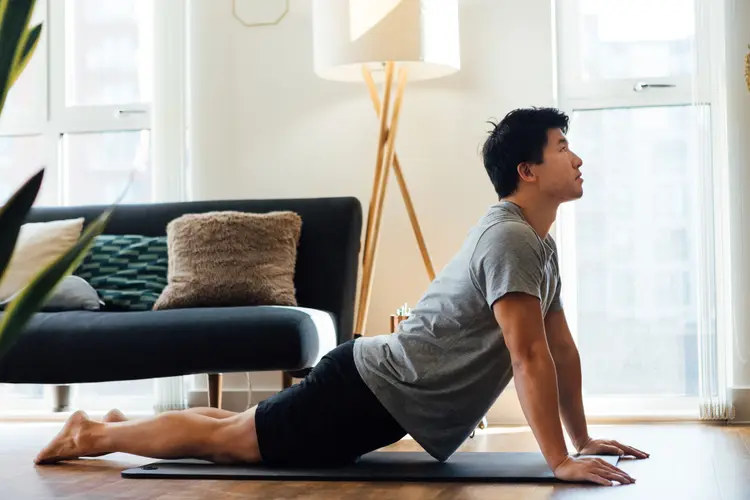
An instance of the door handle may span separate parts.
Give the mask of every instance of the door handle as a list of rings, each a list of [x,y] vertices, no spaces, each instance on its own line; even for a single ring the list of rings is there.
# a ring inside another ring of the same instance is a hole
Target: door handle
[[[677,86],[673,84],[650,84],[643,82],[637,82],[633,87],[633,91],[639,92],[649,88],[672,88]]]
[[[141,114],[145,114],[146,112],[145,110],[139,109],[121,109],[116,111],[115,115],[118,117],[122,117],[132,115]]]

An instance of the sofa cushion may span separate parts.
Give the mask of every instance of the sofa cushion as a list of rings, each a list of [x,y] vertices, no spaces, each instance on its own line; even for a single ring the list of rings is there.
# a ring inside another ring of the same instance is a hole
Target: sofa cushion
[[[294,281],[296,258],[301,229],[301,217],[292,211],[278,211],[260,214],[231,211],[221,211],[183,215],[170,222],[167,228],[169,256],[168,284],[154,306],[155,310],[200,307],[256,306],[261,305],[297,305]]]
[[[88,253],[74,273],[89,282],[102,298],[106,307],[111,310],[136,311],[146,311],[151,309],[167,284],[168,264],[168,254],[166,236],[152,237],[133,234],[125,235],[113,235],[107,234],[96,237]]]
[[[325,311],[296,307],[259,306],[253,307],[204,308],[137,312],[104,312],[78,311],[35,314],[26,331],[7,353],[0,365],[0,381],[10,383],[65,384],[155,378],[191,374],[278,370],[299,370],[314,366],[323,355],[335,347],[337,335],[333,316]]]
[[[63,278],[52,291],[40,309],[42,311],[47,311],[96,310],[101,309],[102,301],[94,288],[85,280],[77,276],[70,275]],[[26,287],[4,301],[0,302],[0,310],[5,310],[16,297],[23,292]]]
[[[71,248],[79,240],[84,224],[84,217],[44,222],[26,223],[21,227],[11,259],[6,270],[0,281],[0,300],[4,301],[24,288],[33,280],[36,275]]]

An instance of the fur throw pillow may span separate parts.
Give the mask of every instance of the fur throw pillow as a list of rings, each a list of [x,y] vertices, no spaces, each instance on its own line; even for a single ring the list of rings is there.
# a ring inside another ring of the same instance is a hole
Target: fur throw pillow
[[[184,215],[170,222],[167,227],[168,263],[168,283],[154,305],[154,310],[199,307],[220,307],[266,305],[297,305],[294,282],[295,267],[302,222],[301,217],[294,212],[284,211],[265,213],[249,213],[233,211],[223,211]]]

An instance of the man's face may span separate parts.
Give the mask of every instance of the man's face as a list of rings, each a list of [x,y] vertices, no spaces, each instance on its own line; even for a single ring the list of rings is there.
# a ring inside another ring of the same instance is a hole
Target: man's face
[[[561,203],[572,200],[579,199],[583,194],[583,180],[580,169],[583,163],[581,159],[569,149],[568,141],[560,129],[550,129],[548,133],[548,140],[543,155],[543,163],[533,167],[538,180],[538,186],[541,193]]]

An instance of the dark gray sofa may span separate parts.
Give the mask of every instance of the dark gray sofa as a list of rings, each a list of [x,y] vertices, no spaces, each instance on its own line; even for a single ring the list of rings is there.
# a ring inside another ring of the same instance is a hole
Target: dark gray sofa
[[[363,209],[355,197],[328,198],[236,200],[123,205],[116,208],[104,233],[111,234],[165,235],[168,222],[183,214],[227,210],[261,213],[279,210],[292,210],[303,218],[295,275],[298,308],[267,306],[180,309],[138,312],[71,311],[37,313],[29,323],[27,330],[0,363],[0,383],[61,384],[132,380],[196,374],[210,374],[210,405],[220,406],[221,373],[257,371],[283,371],[287,387],[292,376],[301,377],[331,348],[353,338],[353,321]],[[103,206],[76,207],[34,208],[27,221],[34,222],[84,217],[88,223],[107,207]]]

